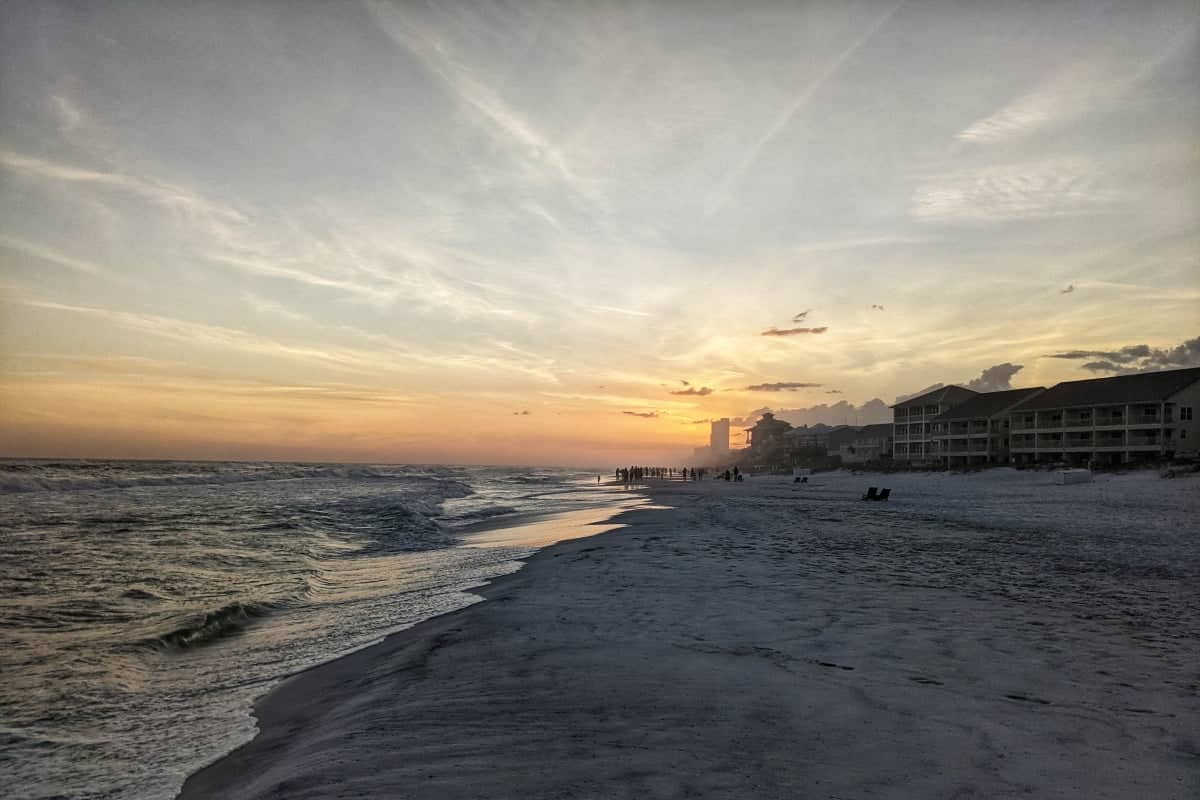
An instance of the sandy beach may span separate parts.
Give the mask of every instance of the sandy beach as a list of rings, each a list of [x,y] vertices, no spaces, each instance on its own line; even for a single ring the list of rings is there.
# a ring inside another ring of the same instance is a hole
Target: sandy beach
[[[1093,484],[1055,487],[1049,474],[1001,470],[975,475],[817,475],[805,486],[783,478],[753,478],[743,483],[663,483],[647,490],[659,506],[625,513],[623,528],[541,549],[523,569],[480,590],[487,601],[425,623],[287,681],[257,704],[258,738],[188,779],[182,798],[489,797],[538,798],[998,798],[1196,798],[1200,784],[1200,481],[1141,474],[1102,476]],[[889,503],[863,503],[858,496],[870,484],[894,489]]]

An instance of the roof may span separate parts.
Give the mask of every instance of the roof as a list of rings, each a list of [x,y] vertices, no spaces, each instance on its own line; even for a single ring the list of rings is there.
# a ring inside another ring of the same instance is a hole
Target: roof
[[[961,402],[977,394],[972,390],[954,385],[948,385],[931,390],[915,397],[910,398],[892,405],[891,408],[907,408],[913,406],[921,406],[929,404],[940,404],[948,400],[957,402]]]
[[[1016,406],[1013,411],[1021,411],[1114,404],[1146,402],[1163,402],[1174,394],[1200,380],[1200,367],[1193,368],[1141,373],[1060,383]]]
[[[864,441],[882,438],[884,439],[893,437],[893,423],[885,423],[866,425],[859,429],[854,441]]]
[[[982,393],[965,401],[934,418],[934,421],[943,421],[967,419],[989,418],[1007,410],[1018,403],[1044,391],[1044,386],[1019,389]]]

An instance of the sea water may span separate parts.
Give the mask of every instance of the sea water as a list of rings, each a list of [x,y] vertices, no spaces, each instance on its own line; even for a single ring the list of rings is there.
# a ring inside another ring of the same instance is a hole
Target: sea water
[[[6,798],[171,798],[187,774],[254,736],[250,705],[283,677],[479,599],[470,590],[518,568],[530,547],[464,547],[461,532],[483,519],[613,504],[628,496],[596,489],[593,473],[551,469],[244,463],[0,461],[0,772]]]

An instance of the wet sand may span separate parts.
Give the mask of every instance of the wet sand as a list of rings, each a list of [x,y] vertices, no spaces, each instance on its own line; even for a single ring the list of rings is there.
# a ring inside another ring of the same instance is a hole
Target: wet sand
[[[652,490],[652,497],[675,508],[629,511],[624,528],[542,549],[522,570],[481,590],[489,601],[431,621],[287,681],[258,704],[259,737],[187,780],[183,798],[486,797],[555,798],[881,798],[885,797],[1194,798],[1200,793],[1200,551],[1193,525],[1200,510],[1200,482],[1126,476],[1083,487],[1045,487],[1046,475],[893,477],[890,504],[863,503],[856,498],[871,476],[828,475],[803,488],[781,480],[667,485]]]

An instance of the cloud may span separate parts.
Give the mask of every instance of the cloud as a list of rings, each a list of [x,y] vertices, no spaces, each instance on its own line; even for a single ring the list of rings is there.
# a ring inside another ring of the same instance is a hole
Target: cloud
[[[70,134],[83,123],[85,115],[78,105],[65,95],[52,95],[49,100],[52,109],[59,120],[59,132],[64,135]]]
[[[435,32],[424,28],[417,22],[411,8],[373,0],[368,0],[368,8],[378,27],[396,44],[413,55],[431,75],[442,83],[449,93],[474,112],[477,119],[520,150],[529,162],[546,164],[565,184],[576,187],[579,182],[558,147],[528,119],[507,103],[468,63],[452,42]]]
[[[651,316],[648,312],[644,312],[635,310],[616,307],[595,305],[590,307],[594,310],[620,314],[629,316],[642,317],[647,317]]]
[[[714,390],[708,387],[690,387],[686,389],[671,391],[669,394],[679,396],[707,396],[713,393]]]
[[[797,426],[825,424],[823,425],[862,425],[883,423],[892,421],[892,412],[881,399],[875,398],[858,405],[843,401],[832,404],[819,404],[811,407],[797,408],[782,408],[774,411],[776,417]],[[754,423],[763,413],[772,411],[772,408],[763,407],[755,410],[742,417],[731,420],[731,425],[745,427]]]
[[[66,255],[53,249],[40,244],[5,235],[0,235],[0,246],[48,262],[81,272],[96,275],[111,275],[110,271],[105,267],[90,261]]]
[[[844,393],[840,390],[836,389],[831,389],[826,391],[827,394],[840,394]]]
[[[211,202],[183,187],[163,182],[154,181],[114,172],[102,172],[23,155],[10,151],[0,151],[0,166],[31,178],[68,183],[95,185],[128,193],[177,211],[204,215],[227,222],[245,222],[246,218],[240,212]]]
[[[21,304],[34,308],[84,315],[122,328],[196,347],[206,347],[296,361],[339,371],[372,374],[382,372],[407,372],[416,367],[444,369],[448,366],[488,372],[515,372],[552,384],[558,383],[558,378],[545,363],[535,359],[517,360],[496,358],[486,352],[440,353],[417,349],[384,335],[369,334],[344,326],[337,328],[341,332],[354,334],[371,347],[326,346],[322,347],[270,339],[244,330],[146,313],[22,299]]]
[[[656,418],[660,415],[656,411],[642,412],[630,411],[626,410],[621,412],[622,414],[642,418]]]
[[[806,317],[811,313],[811,310],[807,310],[800,312],[793,316],[791,321],[794,323],[799,323],[805,321]]]
[[[713,420],[705,418],[707,419],[689,420],[687,424],[697,425],[700,424],[710,424]]]
[[[765,383],[747,386],[745,390],[755,392],[767,392],[794,391],[807,388],[815,388],[824,385],[819,383],[799,382],[779,382],[775,383]]]
[[[527,416],[531,415],[531,412],[527,410],[523,410],[518,412],[511,412],[515,416]]]
[[[786,329],[780,329],[773,327],[760,333],[760,336],[783,337],[809,334],[820,334],[825,333],[828,329],[827,325],[820,327],[802,327]]]
[[[940,389],[947,385],[943,383],[936,383],[911,393],[897,395],[894,402],[896,404],[901,403],[913,398],[935,390]]]
[[[1060,294],[1067,294],[1075,292],[1075,284],[1070,284],[1064,289],[1060,290]]]
[[[1005,363],[992,366],[983,370],[979,376],[966,384],[967,388],[980,392],[1002,391],[1011,389],[1011,378],[1022,369],[1024,365],[1015,365],[1006,361]]]
[[[686,387],[691,385],[689,381],[685,380],[681,380],[680,382],[682,386]]]
[[[741,427],[751,425],[758,420],[761,415],[772,411],[771,407],[762,407],[749,412],[743,416],[731,418],[731,427]]]
[[[1200,337],[1196,337],[1169,348],[1153,348],[1145,344],[1127,346],[1114,350],[1072,350],[1045,355],[1042,357],[1069,360],[1087,360],[1081,368],[1094,372],[1128,373],[1200,366]]]
[[[1024,365],[1017,365],[1006,362],[983,369],[978,377],[964,382],[955,382],[951,385],[963,386],[977,392],[1005,391],[1013,388],[1011,384],[1011,378],[1022,369]],[[945,387],[946,383],[936,383],[911,393],[898,395],[894,402],[899,403]]]
[[[880,304],[872,304],[871,307],[873,310],[884,311],[885,309],[884,305]]]
[[[296,321],[310,321],[311,318],[306,315],[293,311],[271,300],[260,297],[251,293],[245,293],[242,300],[258,314],[269,314]]]
[[[981,223],[1086,216],[1106,211],[1112,207],[1116,199],[1114,192],[1100,182],[1101,168],[1097,163],[1083,158],[1059,158],[1037,161],[967,168],[931,176],[917,187],[913,196],[911,214],[918,221],[940,223]]]
[[[706,216],[711,216],[723,207],[742,178],[756,162],[765,148],[787,127],[795,116],[841,67],[886,24],[906,0],[901,0],[877,16],[860,36],[853,41],[838,55],[829,61],[820,72],[800,90],[766,130],[746,151],[741,158],[719,183],[716,190],[708,199],[705,210]]]

